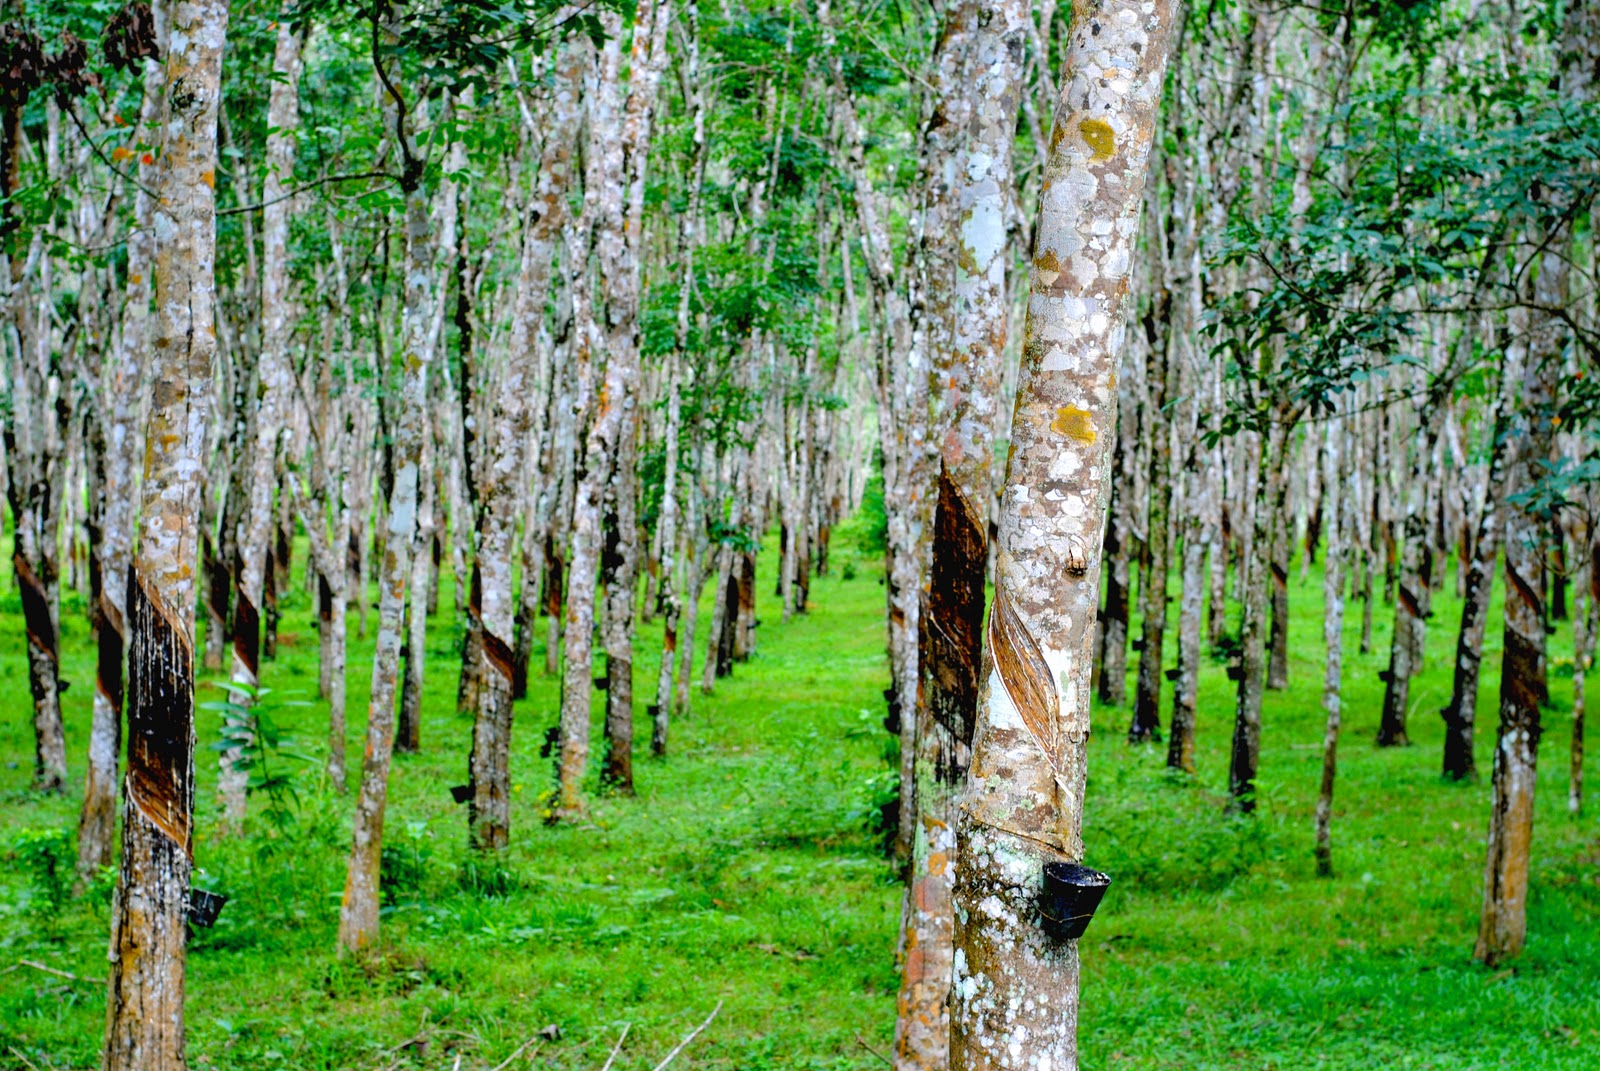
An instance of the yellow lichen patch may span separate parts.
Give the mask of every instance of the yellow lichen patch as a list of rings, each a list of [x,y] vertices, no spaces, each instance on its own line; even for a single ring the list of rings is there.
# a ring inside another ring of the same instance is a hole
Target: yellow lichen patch
[[[215,185],[215,178],[214,171],[208,170],[203,173],[201,177],[207,186],[214,189]]]
[[[1060,272],[1060,267],[1059,262],[1052,249],[1047,249],[1036,259],[1035,264],[1038,269],[1042,271],[1053,272]]]
[[[1073,406],[1066,406],[1058,409],[1055,420],[1051,424],[1052,430],[1083,443],[1093,443],[1097,437],[1093,424],[1092,414],[1087,410]]]
[[[932,875],[941,877],[944,873],[948,864],[948,857],[946,853],[932,853],[928,859],[928,872]]]
[[[1110,125],[1103,121],[1091,118],[1082,120],[1079,125],[1080,134],[1093,153],[1093,159],[1097,161],[1109,159],[1114,155],[1116,147],[1115,135]]]

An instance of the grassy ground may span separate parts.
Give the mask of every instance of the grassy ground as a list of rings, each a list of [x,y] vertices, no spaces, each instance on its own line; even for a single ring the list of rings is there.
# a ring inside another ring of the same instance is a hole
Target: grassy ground
[[[232,896],[219,924],[191,943],[188,1006],[191,1065],[198,1068],[494,1068],[548,1024],[561,1034],[537,1041],[511,1067],[598,1069],[626,1024],[618,1071],[650,1068],[722,1000],[722,1010],[674,1068],[877,1068],[892,1036],[899,890],[867,825],[885,785],[883,590],[871,558],[836,552],[833,574],[814,583],[814,613],[784,625],[769,586],[761,592],[760,653],[674,727],[672,757],[637,762],[638,798],[598,798],[592,826],[547,830],[538,817],[551,766],[538,752],[556,711],[554,683],[539,678],[517,712],[513,844],[500,873],[474,866],[465,849],[465,816],[447,790],[465,779],[471,721],[454,713],[455,633],[448,586],[430,643],[422,754],[397,758],[388,824],[392,897],[379,958],[358,967],[332,955],[350,808],[307,764],[297,776],[302,805],[295,828],[275,836],[258,816],[242,842],[213,837],[215,752],[202,749],[197,883]],[[1470,963],[1480,892],[1487,789],[1440,782],[1441,721],[1458,602],[1444,595],[1430,633],[1427,670],[1414,683],[1413,748],[1374,749],[1384,654],[1357,655],[1358,602],[1347,639],[1346,722],[1335,823],[1336,879],[1315,879],[1309,847],[1321,732],[1320,578],[1293,582],[1292,689],[1267,696],[1260,816],[1242,821],[1222,814],[1232,703],[1222,666],[1207,666],[1199,699],[1199,779],[1169,779],[1159,751],[1123,745],[1126,710],[1098,711],[1086,829],[1089,859],[1117,879],[1084,943],[1083,1063],[1086,1068],[1594,1068],[1600,1048],[1600,850],[1594,821],[1565,815],[1569,634],[1554,636],[1557,710],[1547,714],[1527,953],[1516,969],[1491,973]],[[25,959],[76,975],[76,981],[23,965],[0,974],[0,1068],[96,1067],[103,1017],[106,884],[55,903],[40,860],[69,849],[77,802],[28,792],[32,750],[21,617],[15,593],[0,596],[0,972]],[[69,599],[63,615],[69,755],[82,764],[94,663],[81,605]],[[288,606],[279,658],[264,675],[280,699],[315,694],[316,644],[309,600],[298,594]],[[371,645],[357,640],[351,649],[351,753],[359,754]],[[296,749],[321,756],[323,708],[281,707]],[[1478,761],[1489,768],[1500,637],[1491,630]],[[637,689],[654,687],[658,625],[642,628]],[[201,742],[216,739],[215,714],[204,715]],[[1378,648],[1386,650],[1387,608],[1379,607]]]

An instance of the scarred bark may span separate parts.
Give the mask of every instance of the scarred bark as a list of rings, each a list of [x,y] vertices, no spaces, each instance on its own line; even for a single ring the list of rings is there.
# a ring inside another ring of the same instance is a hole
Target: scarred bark
[[[1094,639],[1109,452],[1116,423],[1116,361],[1123,341],[1130,265],[1138,232],[1145,172],[1174,24],[1169,3],[1126,1],[1080,10],[1071,31],[1041,197],[1021,380],[1018,385],[1011,454],[999,521],[995,600],[988,626],[987,678],[980,693],[971,774],[957,813],[956,946],[950,1063],[956,1071],[1020,1068],[1071,1071],[1077,1067],[1078,951],[1076,942],[1057,942],[1046,931],[1036,903],[1046,862],[1079,859]]]
[[[476,715],[469,775],[474,794],[469,806],[470,839],[476,849],[502,850],[507,846],[510,814],[509,755],[514,685],[512,639],[512,546],[520,507],[518,500],[534,418],[533,403],[539,383],[540,347],[537,331],[545,300],[555,242],[567,217],[566,197],[578,124],[581,65],[575,50],[568,50],[558,62],[558,74],[550,99],[552,123],[545,140],[537,185],[523,234],[522,255],[507,363],[495,396],[487,454],[478,475],[479,509],[470,615],[481,627]],[[524,573],[523,584],[537,588],[536,576]]]
[[[956,244],[949,343],[931,347],[935,429],[940,435],[940,470],[928,590],[919,618],[919,686],[916,711],[916,823],[903,938],[904,960],[895,1039],[895,1067],[907,1071],[939,1071],[948,1065],[950,1047],[948,998],[952,979],[954,916],[951,888],[956,873],[953,798],[966,777],[979,692],[993,441],[1007,330],[1006,271],[1009,261],[1007,200],[1012,181],[1012,141],[1023,86],[1022,71],[1029,13],[1022,0],[978,0],[965,10],[953,9],[940,47],[948,65],[939,72],[969,96],[966,144],[955,153],[952,226]]]
[[[128,583],[129,656],[128,745],[120,871],[114,906],[104,1071],[180,1071],[185,1067],[184,988],[187,901],[191,864],[194,787],[194,624],[204,452],[213,396],[212,365],[216,354],[214,263],[214,184],[223,51],[228,19],[226,0],[186,0],[174,6],[167,48],[162,142],[155,173],[153,387],[147,423],[139,549]]]
[[[1262,703],[1266,684],[1266,654],[1271,554],[1287,491],[1285,468],[1287,423],[1273,419],[1265,432],[1257,434],[1261,453],[1257,467],[1257,482],[1250,493],[1255,503],[1251,544],[1254,561],[1241,561],[1241,572],[1247,572],[1240,646],[1234,730],[1230,764],[1230,806],[1246,814],[1255,810],[1255,780],[1259,764]]]
[[[126,597],[133,549],[134,473],[140,446],[136,432],[147,352],[151,344],[151,268],[155,252],[151,228],[155,202],[148,188],[155,182],[155,162],[140,165],[141,187],[134,196],[134,228],[127,239],[127,292],[116,346],[102,369],[101,380],[109,418],[99,493],[102,497],[100,537],[94,550],[101,580],[97,613],[97,674],[84,797],[78,828],[78,869],[85,876],[111,863],[115,826],[117,766],[121,748],[127,615]],[[143,62],[143,87],[138,130],[153,141],[157,136],[164,76],[161,63],[149,58]],[[166,8],[159,3],[152,5],[153,33],[158,42],[166,35]]]
[[[13,199],[20,191],[20,166],[24,148],[22,114],[30,93],[25,74],[19,86],[9,80],[0,90],[0,232],[12,252],[0,254],[3,265],[4,377],[7,418],[0,425],[4,448],[6,492],[13,518],[13,577],[23,612],[35,748],[33,787],[41,792],[63,792],[67,773],[65,742],[60,703],[58,553],[64,444],[62,440],[66,401],[61,392],[61,371],[51,342],[50,259],[46,252],[43,227],[19,235]]]
[[[609,678],[615,683],[627,672],[630,686],[608,701],[607,729],[620,735],[624,704],[631,731],[631,651],[623,650],[623,638],[631,645],[634,570],[636,554],[632,472],[618,474],[619,465],[633,465],[632,440],[637,419],[640,219],[656,89],[666,56],[665,35],[672,8],[665,0],[640,0],[635,16],[628,99],[619,115],[620,21],[605,15],[610,34],[590,83],[590,140],[586,198],[592,198],[603,285],[593,306],[605,316],[592,330],[603,344],[604,369],[595,400],[574,507],[566,615],[557,799],[551,808],[551,821],[578,817],[585,811],[581,783],[587,766],[596,572],[605,564],[608,579],[605,644]],[[616,559],[602,562],[607,518],[619,541]],[[610,757],[620,758],[620,739],[614,737]],[[593,342],[579,337],[580,352]],[[608,491],[614,508],[606,510]]]

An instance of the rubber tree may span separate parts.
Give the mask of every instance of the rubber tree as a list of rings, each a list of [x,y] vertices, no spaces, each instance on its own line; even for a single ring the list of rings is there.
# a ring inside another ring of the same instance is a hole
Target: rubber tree
[[[156,166],[153,155],[149,164],[139,164],[140,185],[134,196],[134,225],[127,242],[127,290],[117,342],[101,371],[107,430],[98,493],[103,496],[98,554],[101,579],[100,604],[96,609],[97,672],[84,795],[78,830],[78,867],[86,875],[110,864],[116,828],[116,778],[120,749],[125,684],[124,669],[127,634],[126,603],[135,522],[134,471],[139,459],[138,425],[144,370],[151,341],[151,265],[154,255],[153,219]],[[127,64],[142,71],[142,92],[138,131],[153,142],[158,136],[164,72],[155,47],[165,33],[166,6],[158,2],[152,6],[148,40],[128,36]]]
[[[492,432],[477,487],[483,507],[478,511],[471,614],[480,627],[477,702],[469,775],[474,794],[469,804],[470,839],[474,848],[500,850],[507,847],[510,811],[509,759],[513,704],[513,647],[512,545],[520,509],[519,496],[540,373],[539,321],[546,297],[554,249],[567,214],[566,198],[578,125],[580,84],[575,51],[569,50],[560,58],[549,102],[551,127],[544,142],[537,183],[524,226],[514,315],[505,370],[493,404]],[[537,584],[536,577],[524,573],[523,584]]]
[[[215,177],[223,53],[229,14],[226,0],[186,0],[172,7],[170,37],[165,43],[165,96],[154,184],[154,344],[150,359],[152,387],[146,428],[139,543],[128,583],[129,663],[127,704],[128,740],[120,866],[113,915],[104,1071],[181,1071],[185,1066],[184,996],[187,907],[192,861],[194,774],[195,613],[202,489],[207,481],[205,450],[214,394],[212,367],[217,348],[215,325]]]
[[[903,935],[904,960],[895,1039],[894,1066],[904,1069],[942,1069],[948,1065],[954,917],[951,895],[956,848],[952,808],[954,797],[966,775],[979,690],[994,437],[1007,330],[1006,270],[1011,260],[1006,211],[1014,178],[1012,144],[1024,82],[1023,57],[1030,14],[1022,0],[982,0],[952,8],[940,54],[949,64],[938,73],[964,86],[967,139],[955,153],[951,225],[957,240],[948,343],[931,347],[933,423],[942,436],[929,582],[920,614],[915,764],[917,813]],[[953,57],[948,46],[969,38]]]
[[[277,485],[278,444],[294,389],[289,350],[293,326],[289,290],[289,219],[294,206],[286,190],[292,185],[298,122],[302,34],[285,19],[277,27],[272,80],[269,93],[265,175],[262,186],[261,347],[257,369],[259,399],[248,444],[245,478],[248,498],[239,520],[237,540],[239,566],[233,612],[232,680],[248,689],[233,693],[232,702],[241,710],[248,709],[259,684],[264,588],[273,581],[268,574],[268,550],[275,528],[274,491]],[[241,758],[251,729],[240,714],[230,713],[227,735],[230,746],[222,752],[219,786],[228,831],[241,832],[246,810],[247,774]]]
[[[995,583],[970,773],[956,814],[955,956],[951,1011],[951,1066],[958,1071],[1010,1068],[1072,1071],[1077,1065],[1078,947],[1049,933],[1038,905],[1046,863],[1081,860],[1091,681],[1109,454],[1116,428],[1116,384],[1147,164],[1168,56],[1175,34],[1173,5],[1165,0],[1109,0],[1077,8],[1069,36],[1040,198],[1024,344],[998,528]]]
[[[357,953],[376,940],[379,924],[379,876],[383,826],[395,733],[395,707],[404,614],[419,496],[420,463],[427,426],[428,321],[432,306],[434,244],[430,223],[424,159],[418,153],[413,111],[407,108],[396,59],[398,12],[391,6],[375,11],[374,52],[384,124],[398,155],[404,208],[404,292],[397,358],[401,376],[393,450],[394,475],[379,575],[378,623],[362,773],[338,932],[339,952]]]
[[[1573,237],[1568,214],[1535,191],[1542,215],[1530,281],[1523,284],[1527,312],[1527,347],[1517,432],[1520,443],[1508,477],[1514,496],[1506,504],[1504,527],[1505,610],[1499,703],[1500,717],[1493,763],[1491,804],[1480,928],[1473,957],[1492,966],[1521,954],[1526,938],[1526,914],[1533,831],[1537,753],[1541,732],[1541,706],[1548,698],[1545,672],[1547,629],[1545,598],[1551,519],[1534,492],[1553,460],[1568,323],[1555,311],[1568,307],[1570,247]],[[1600,70],[1600,5],[1588,0],[1574,0],[1565,14],[1557,91],[1572,102],[1593,100],[1595,71]]]

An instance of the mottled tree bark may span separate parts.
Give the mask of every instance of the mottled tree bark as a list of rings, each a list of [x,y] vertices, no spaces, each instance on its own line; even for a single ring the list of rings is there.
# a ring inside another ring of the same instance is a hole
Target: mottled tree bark
[[[1533,825],[1537,750],[1541,727],[1539,683],[1545,654],[1544,535],[1549,528],[1542,517],[1508,505],[1505,538],[1506,605],[1500,692],[1500,718],[1492,775],[1492,798],[1481,922],[1474,957],[1492,966],[1520,954],[1526,937],[1526,906]],[[1551,437],[1549,408],[1554,395],[1554,360],[1543,360],[1532,350],[1524,398],[1527,432],[1512,478],[1519,491],[1538,478],[1538,460],[1548,456]]]
[[[1541,731],[1541,704],[1549,697],[1545,689],[1546,628],[1545,581],[1550,519],[1535,501],[1507,501],[1504,525],[1505,618],[1500,688],[1500,715],[1492,777],[1492,797],[1481,921],[1474,957],[1491,967],[1519,955],[1524,947],[1534,815],[1537,752]],[[1531,290],[1518,452],[1508,480],[1515,493],[1533,491],[1554,455],[1558,387],[1566,341],[1566,327],[1550,310],[1566,307],[1569,233],[1563,225],[1543,238]],[[1568,48],[1583,22],[1581,5],[1576,16],[1569,11]],[[1592,48],[1571,48],[1578,56],[1590,54]]]
[[[1119,416],[1111,463],[1113,475],[1109,516],[1103,539],[1102,557],[1106,563],[1103,607],[1099,610],[1098,695],[1101,702],[1110,706],[1120,706],[1126,699],[1127,653],[1129,636],[1132,538],[1129,470],[1134,452],[1128,446],[1136,433],[1137,405],[1132,392],[1133,377],[1124,377],[1119,383]]]
[[[1516,388],[1522,375],[1525,340],[1516,336],[1506,348],[1491,433],[1492,439],[1489,471],[1464,586],[1461,619],[1454,662],[1452,697],[1442,714],[1445,725],[1443,776],[1454,781],[1476,779],[1474,738],[1482,649],[1494,574],[1500,550],[1507,476],[1518,450],[1511,417]],[[1525,315],[1513,314],[1512,321],[1525,321]]]
[[[1344,497],[1347,469],[1343,462],[1342,441],[1345,431],[1343,421],[1330,420],[1325,426],[1321,462],[1325,492],[1322,501],[1322,524],[1328,540],[1324,560],[1324,642],[1326,650],[1326,665],[1323,684],[1323,708],[1326,720],[1323,747],[1321,780],[1315,810],[1314,850],[1318,875],[1332,876],[1331,822],[1333,797],[1337,768],[1337,747],[1341,721],[1342,656],[1345,603],[1343,585],[1345,546]]]
[[[1170,4],[1109,0],[1092,10],[1080,9],[1070,33],[1036,234],[1024,356],[999,525],[995,600],[988,626],[989,672],[980,695],[970,776],[957,813],[956,952],[951,1019],[951,1066],[957,1071],[1021,1068],[1072,1071],[1077,1067],[1078,944],[1054,940],[1037,906],[1046,862],[1079,860],[1093,651],[1109,452],[1116,422],[1115,373],[1124,333],[1130,263],[1136,241],[1145,172],[1174,24]]]
[[[268,574],[269,544],[276,536],[274,492],[277,484],[278,445],[293,391],[289,346],[293,327],[289,293],[288,233],[293,201],[285,192],[293,183],[302,38],[286,19],[277,26],[272,79],[269,91],[265,174],[262,187],[261,348],[257,365],[258,401],[244,459],[246,496],[237,533],[239,567],[234,601],[232,680],[248,689],[231,693],[234,706],[248,708],[259,685],[259,665],[262,652],[262,612],[276,591],[265,590],[278,581]],[[234,744],[221,752],[218,791],[223,810],[221,830],[237,834],[243,831],[248,778],[244,763],[244,741],[250,734],[248,715],[230,711],[224,718]]]
[[[402,376],[393,446],[394,470],[379,578],[378,624],[361,784],[340,918],[338,945],[341,953],[360,953],[377,939],[379,923],[379,872],[383,826],[394,739],[396,690],[405,602],[411,571],[412,539],[418,509],[420,465],[426,431],[427,377],[430,349],[426,340],[433,284],[432,267],[434,255],[423,161],[417,154],[412,116],[397,84],[398,64],[380,48],[395,48],[394,8],[376,10],[375,54],[385,126],[402,163],[401,184],[405,208],[404,297],[397,360]]]
[[[1386,687],[1377,739],[1378,747],[1408,745],[1407,722],[1410,698],[1409,681],[1421,669],[1427,617],[1431,614],[1431,552],[1427,545],[1431,459],[1442,425],[1442,413],[1448,401],[1430,392],[1422,426],[1419,430],[1404,495],[1404,517],[1390,661],[1385,680]]]
[[[194,788],[194,624],[204,452],[213,394],[212,365],[216,353],[213,178],[217,165],[216,135],[228,10],[224,0],[185,0],[172,8],[170,40],[163,42],[166,67],[162,142],[154,177],[154,381],[147,422],[139,548],[128,582],[129,655],[128,748],[120,870],[114,906],[104,1071],[180,1071],[186,1066],[184,1012],[186,915],[191,865]]]
[[[411,534],[410,576],[406,586],[407,604],[403,619],[405,638],[402,645],[402,677],[393,750],[399,753],[415,754],[420,752],[420,730],[422,697],[426,670],[428,605],[433,574],[432,550],[436,525],[438,482],[424,475],[420,484],[413,530]],[[423,475],[436,470],[436,446],[432,424],[425,411],[419,469]]]
[[[605,649],[606,713],[604,724],[605,750],[600,782],[610,791],[632,796],[633,687],[632,646],[635,618],[638,554],[635,472],[637,461],[637,407],[623,418],[606,506],[607,519],[600,569],[604,588],[604,617],[602,628]]]
[[[1170,534],[1169,515],[1172,497],[1171,434],[1166,408],[1177,363],[1171,360],[1171,294],[1166,290],[1151,296],[1156,308],[1151,315],[1161,325],[1151,343],[1147,374],[1149,391],[1147,435],[1150,449],[1144,572],[1140,595],[1142,620],[1140,650],[1134,706],[1128,732],[1129,743],[1159,741],[1163,657],[1170,562]],[[1165,237],[1157,227],[1153,244],[1165,244]]]
[[[1288,422],[1274,418],[1267,429],[1257,435],[1261,454],[1256,469],[1258,474],[1255,488],[1251,546],[1256,558],[1251,564],[1241,560],[1241,571],[1247,572],[1241,633],[1235,718],[1230,765],[1230,806],[1246,814],[1255,810],[1255,780],[1259,764],[1261,712],[1266,682],[1266,635],[1269,606],[1269,576],[1276,529],[1281,520],[1287,488],[1285,474]]]
[[[904,959],[895,1037],[894,1066],[901,1071],[941,1071],[948,1066],[950,1047],[948,1004],[954,960],[955,796],[966,777],[979,692],[994,432],[1007,333],[1006,270],[1010,260],[1007,201],[1013,180],[1012,147],[1021,94],[1029,12],[1023,0],[979,0],[950,8],[935,64],[940,90],[969,97],[961,109],[945,108],[935,121],[961,120],[967,136],[954,154],[951,220],[956,246],[948,335],[935,337],[931,348],[933,428],[940,441],[940,469],[928,589],[920,614],[915,764],[917,812],[902,942]]]
[[[24,74],[21,88],[0,87],[0,233],[13,250],[4,255],[5,372],[8,412],[0,426],[6,470],[6,491],[13,519],[13,574],[23,613],[35,748],[33,787],[40,792],[62,793],[67,775],[65,741],[60,702],[58,553],[61,497],[58,485],[64,477],[62,430],[67,401],[61,396],[61,371],[51,342],[49,260],[41,227],[19,236],[12,200],[20,191],[20,162],[25,150],[22,119],[29,88]]]
[[[524,231],[507,365],[495,394],[490,440],[477,483],[478,517],[469,615],[480,627],[477,704],[468,777],[474,793],[469,805],[470,844],[480,850],[503,850],[508,845],[511,789],[509,767],[514,691],[513,653],[509,643],[513,623],[512,550],[526,461],[526,448],[538,445],[533,430],[535,398],[539,387],[541,345],[538,335],[556,241],[567,218],[566,199],[580,112],[581,62],[577,50],[569,49],[557,61],[557,75],[550,97],[550,128],[546,133],[537,184]],[[523,585],[537,589],[537,576],[524,572]]]
[[[639,231],[656,88],[666,56],[665,31],[672,12],[666,0],[640,0],[635,16],[630,70],[631,86],[625,106],[619,113],[620,21],[603,16],[611,32],[590,84],[589,159],[585,196],[594,198],[597,249],[602,267],[604,319],[604,371],[595,402],[573,514],[571,563],[569,570],[557,798],[550,812],[552,822],[583,815],[582,779],[587,766],[596,572],[605,566],[608,583],[606,646],[610,683],[629,676],[623,695],[608,698],[607,728],[613,728],[625,703],[631,735],[631,651],[623,652],[620,635],[631,645],[636,555],[632,470],[639,373],[638,320],[640,284]],[[606,513],[611,513],[619,558],[605,562]],[[625,498],[607,511],[608,494]],[[591,343],[580,336],[580,351]]]
[[[84,876],[112,864],[116,821],[116,779],[122,736],[128,585],[133,549],[135,470],[141,445],[135,427],[139,423],[147,353],[151,345],[151,270],[155,254],[152,225],[155,203],[150,189],[156,180],[156,166],[153,162],[138,166],[141,184],[134,197],[134,226],[127,240],[127,290],[117,342],[100,374],[108,424],[99,492],[102,498],[99,539],[94,549],[101,579],[97,615],[97,671],[84,797],[78,828],[78,870]],[[153,141],[158,138],[164,76],[161,62],[147,58],[143,63],[143,82],[138,131]],[[166,33],[166,7],[158,2],[152,5],[153,39],[162,42]]]
[[[1583,775],[1586,709],[1586,677],[1592,665],[1595,646],[1595,607],[1600,601],[1600,573],[1593,556],[1600,549],[1600,541],[1590,540],[1588,548],[1578,544],[1585,559],[1574,580],[1575,595],[1572,619],[1574,637],[1573,716],[1569,753],[1569,775],[1568,812],[1575,816],[1581,815],[1583,802]]]

